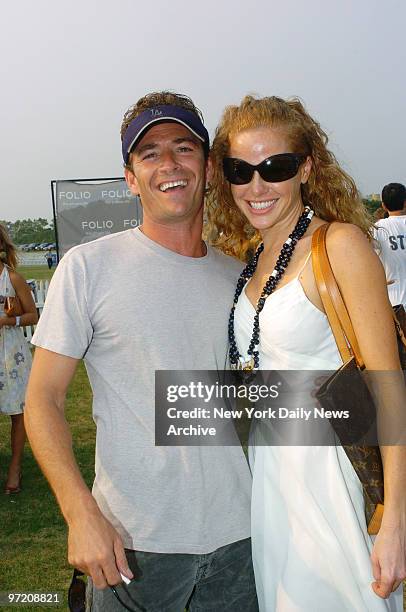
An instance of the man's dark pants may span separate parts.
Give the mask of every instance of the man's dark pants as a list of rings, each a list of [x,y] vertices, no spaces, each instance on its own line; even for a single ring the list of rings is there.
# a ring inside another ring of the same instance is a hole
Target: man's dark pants
[[[126,551],[128,562],[135,577],[127,588],[131,599],[121,585],[116,588],[122,601],[131,609],[138,611],[143,609],[148,612],[183,612],[186,607],[191,612],[257,612],[258,608],[252,564],[250,539],[245,539],[218,549],[212,553],[200,555],[188,554],[166,554],[135,551]],[[98,591],[88,580],[88,610],[94,612],[121,612],[125,609],[116,598],[110,588]]]

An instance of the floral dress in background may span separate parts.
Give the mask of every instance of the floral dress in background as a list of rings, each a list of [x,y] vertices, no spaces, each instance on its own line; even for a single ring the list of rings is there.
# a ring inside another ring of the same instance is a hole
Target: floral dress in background
[[[24,400],[26,388],[32,360],[28,344],[24,336],[22,328],[13,326],[7,327],[4,326],[0,328],[0,413],[11,415],[19,414],[23,412],[24,408]],[[0,276],[0,317],[4,317],[4,301],[6,296],[14,296],[15,292],[10,280],[8,269],[5,265]]]

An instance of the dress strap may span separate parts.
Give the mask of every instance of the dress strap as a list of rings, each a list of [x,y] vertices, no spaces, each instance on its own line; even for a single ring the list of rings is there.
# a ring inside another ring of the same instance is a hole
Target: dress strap
[[[300,274],[302,273],[308,262],[311,256],[312,252],[311,250],[310,250],[306,258],[304,263],[300,269],[296,277],[297,278],[299,278]]]
[[[7,280],[6,276],[7,272],[6,273],[6,268],[5,265],[0,275],[0,289],[1,303],[0,308],[1,308],[4,298],[8,295],[6,287],[7,285]]]
[[[13,297],[16,295],[15,292],[14,288],[11,282],[9,271],[10,267],[6,264],[4,264],[4,271],[3,269],[4,275],[4,284],[5,292],[7,296]]]

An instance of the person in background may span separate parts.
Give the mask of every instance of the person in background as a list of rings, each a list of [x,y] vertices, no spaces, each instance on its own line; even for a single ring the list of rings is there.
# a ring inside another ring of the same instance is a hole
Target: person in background
[[[26,340],[23,333],[22,326],[36,324],[38,320],[37,310],[29,287],[21,275],[16,272],[16,251],[4,227],[0,224],[0,413],[11,416],[11,447],[12,455],[9,467],[4,491],[7,495],[20,493],[21,487],[21,465],[26,435],[24,425],[24,399],[31,363],[31,354]],[[7,316],[4,311],[6,297],[18,296],[22,308],[23,314],[19,316]]]
[[[47,251],[47,252],[45,255],[45,256],[47,263],[49,269],[51,269],[53,265],[53,258],[52,253],[51,251]]]
[[[392,306],[402,305],[406,308],[406,213],[405,209],[406,203],[406,188],[403,184],[397,183],[389,183],[382,189],[382,208],[388,215],[388,217],[377,221],[375,225],[376,230],[375,237],[379,244],[377,251],[384,267],[387,281],[389,298]]]

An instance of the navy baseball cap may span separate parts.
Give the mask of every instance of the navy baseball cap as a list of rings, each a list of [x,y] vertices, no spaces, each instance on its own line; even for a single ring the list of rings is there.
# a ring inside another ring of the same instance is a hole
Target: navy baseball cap
[[[197,114],[182,107],[170,105],[157,105],[141,113],[132,120],[125,131],[122,141],[122,152],[124,163],[127,164],[131,152],[143,135],[154,125],[159,122],[174,122],[183,125],[202,142],[206,157],[209,151],[210,143],[208,132]]]

